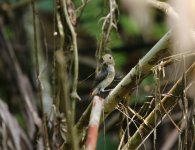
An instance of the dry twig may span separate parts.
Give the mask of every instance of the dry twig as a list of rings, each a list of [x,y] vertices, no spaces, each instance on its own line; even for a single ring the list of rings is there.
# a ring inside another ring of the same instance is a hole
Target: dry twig
[[[156,106],[159,111],[159,113],[156,113],[155,108],[149,115],[148,115],[144,122],[140,125],[139,129],[135,132],[133,136],[129,138],[128,142],[126,144],[123,148],[123,150],[130,149],[136,149],[141,146],[144,142],[154,130],[155,127],[159,125],[161,121],[165,118],[166,114],[166,112],[170,112],[176,105],[178,102],[178,98],[173,97],[168,94],[168,95],[163,98],[160,102],[160,104]],[[175,95],[181,96],[181,94],[183,91],[184,90],[182,84],[182,76],[175,84],[168,93]],[[195,63],[193,63],[190,68],[186,71],[187,82],[188,84],[191,80],[191,75],[195,66]],[[163,110],[166,109],[166,111]],[[156,114],[156,117],[155,115]]]

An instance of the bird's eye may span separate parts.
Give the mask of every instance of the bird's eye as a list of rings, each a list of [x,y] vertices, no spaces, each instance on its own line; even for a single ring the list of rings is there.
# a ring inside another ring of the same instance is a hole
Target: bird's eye
[[[111,59],[111,57],[108,58]]]

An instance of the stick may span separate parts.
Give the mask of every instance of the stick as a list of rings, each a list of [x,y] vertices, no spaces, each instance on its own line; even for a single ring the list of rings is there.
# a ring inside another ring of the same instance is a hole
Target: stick
[[[101,113],[103,105],[103,100],[102,98],[98,96],[94,96],[93,100],[92,109],[90,117],[88,132],[87,137],[86,146],[86,150],[95,150],[96,146],[97,139],[98,135],[98,131],[100,120]]]

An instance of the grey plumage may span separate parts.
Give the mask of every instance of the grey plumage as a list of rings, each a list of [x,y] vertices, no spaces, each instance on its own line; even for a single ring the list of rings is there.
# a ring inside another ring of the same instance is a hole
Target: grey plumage
[[[105,88],[111,84],[114,79],[115,75],[115,71],[114,64],[115,66],[114,60],[112,56],[113,55],[107,54],[105,54],[102,58],[103,60],[103,64],[102,62],[101,68],[96,77],[97,85],[93,90],[91,94],[92,98],[95,95],[99,94],[100,92],[104,92]]]

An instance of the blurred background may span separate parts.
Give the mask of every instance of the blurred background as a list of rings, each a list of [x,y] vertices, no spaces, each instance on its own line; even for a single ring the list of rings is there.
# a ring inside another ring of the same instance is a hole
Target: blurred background
[[[60,44],[56,21],[56,2],[47,0],[35,0],[38,49],[39,67],[39,79],[36,78],[35,56],[34,49],[34,41],[33,18],[32,9],[30,0],[0,0],[0,99],[3,107],[0,111],[3,115],[5,111],[11,112],[9,118],[16,118],[12,120],[7,119],[8,123],[15,124],[9,129],[22,130],[22,133],[16,133],[17,137],[21,137],[27,146],[21,147],[32,147],[33,139],[35,133],[37,129],[33,122],[38,124],[40,111],[39,91],[37,88],[37,80],[41,80],[41,85],[43,97],[43,102],[44,112],[49,115],[51,111],[51,107],[53,102],[53,89],[55,77],[53,75],[54,70],[53,65],[54,51],[58,49]],[[163,12],[142,3],[142,1],[137,2],[132,0],[117,0],[119,10],[118,17],[117,28],[111,31],[108,47],[108,51],[112,54],[115,60],[116,78],[113,83],[109,88],[114,88],[117,84],[159,40],[169,29],[166,16]],[[102,28],[102,18],[106,16],[108,1],[93,0],[89,1],[82,9],[79,9],[82,4],[82,0],[73,0],[77,15],[77,22],[76,27],[78,47],[79,63],[79,70],[78,93],[82,100],[77,102],[76,107],[76,122],[90,102],[87,99],[92,88],[93,88],[94,74],[96,67],[96,60],[95,55]],[[98,140],[97,149],[115,150],[120,142],[119,130],[127,125],[126,121],[120,122],[121,113],[116,109],[106,120],[100,127],[100,132]],[[129,102],[129,106],[133,109],[138,112],[142,106],[150,102],[148,97],[154,96],[156,83],[156,77],[152,74],[143,80],[141,84],[137,86],[135,91],[132,95]],[[153,144],[154,140],[157,149],[162,148],[162,149],[174,126],[169,119],[165,119],[156,132],[147,140],[145,149],[154,149]],[[129,128],[126,138],[135,132],[139,121],[135,119]],[[161,88],[166,92],[172,82],[167,83],[169,79],[164,78],[160,84]],[[176,109],[173,115],[174,121],[178,122],[181,117],[181,113]],[[2,116],[0,122],[1,134],[0,139],[2,138],[4,126]],[[31,104],[25,103],[27,94],[31,100]],[[147,105],[144,115],[151,105]],[[177,147],[176,141],[172,148],[173,149]],[[132,112],[128,112],[128,116],[132,117]],[[9,147],[14,147],[11,143]],[[29,114],[33,113],[33,117]],[[34,108],[31,110],[28,108]]]

